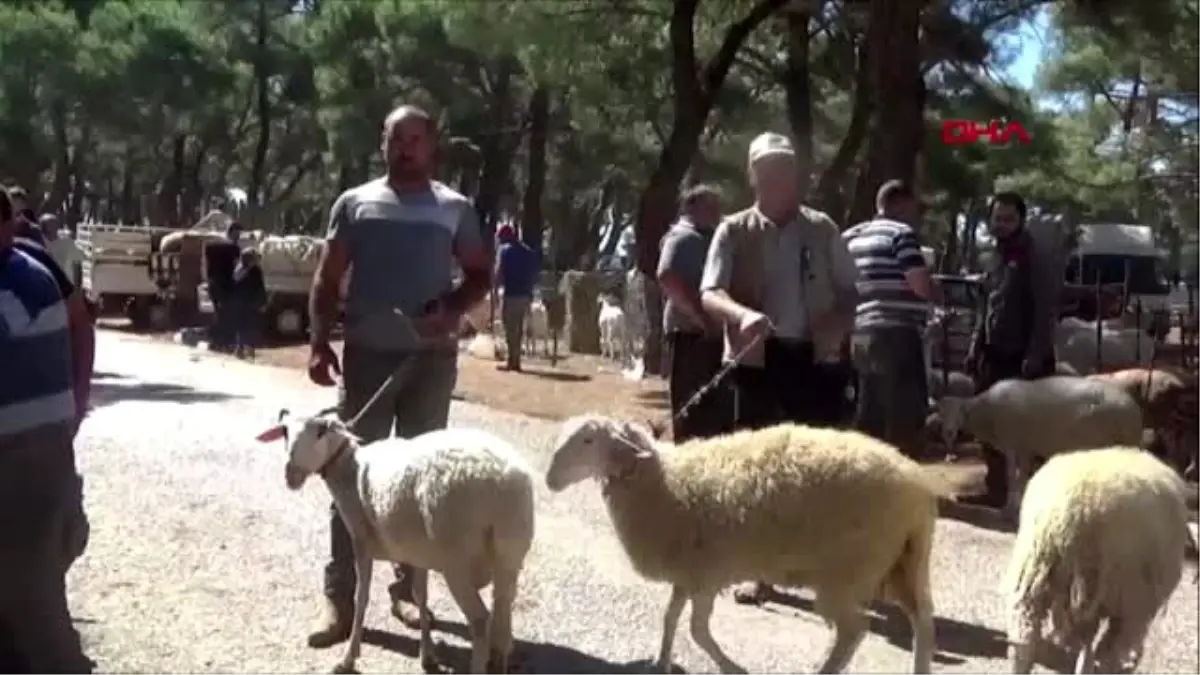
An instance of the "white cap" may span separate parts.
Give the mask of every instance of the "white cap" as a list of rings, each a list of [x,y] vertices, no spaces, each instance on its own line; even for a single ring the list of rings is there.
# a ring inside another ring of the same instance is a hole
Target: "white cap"
[[[789,138],[781,134],[770,132],[758,135],[749,145],[748,160],[751,164],[767,156],[784,155],[795,156],[795,151]]]

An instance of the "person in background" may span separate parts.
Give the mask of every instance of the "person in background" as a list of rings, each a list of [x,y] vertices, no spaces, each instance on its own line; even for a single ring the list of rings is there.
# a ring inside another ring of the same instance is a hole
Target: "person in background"
[[[500,302],[501,319],[506,343],[506,362],[498,369],[516,372],[521,371],[521,349],[525,323],[539,275],[539,254],[518,238],[516,229],[506,224],[500,227],[497,234],[499,245],[497,250],[494,274],[494,286],[502,291]]]
[[[328,231],[310,296],[310,380],[321,386],[333,386],[336,372],[342,375],[339,394],[342,420],[350,420],[362,413],[354,431],[367,442],[391,436],[413,437],[446,426],[457,375],[457,335],[463,313],[484,299],[491,287],[491,263],[475,209],[468,198],[434,179],[439,132],[434,118],[415,106],[400,106],[384,119],[381,148],[387,165],[387,175],[341,193],[331,208]],[[330,506],[331,551],[325,574],[326,614],[308,639],[312,647],[329,646],[349,638],[355,582],[354,557],[350,535],[335,508]],[[425,593],[427,573],[401,564],[395,567],[396,583],[391,586],[392,613],[410,628],[420,625],[413,595]],[[329,338],[338,314],[339,289],[346,270],[351,272],[345,302],[344,343],[340,368]],[[390,387],[367,411],[364,407],[395,374]],[[462,270],[462,282],[453,282],[455,262]]]
[[[701,279],[713,233],[722,216],[720,192],[708,185],[697,185],[685,191],[680,199],[681,215],[662,239],[657,278],[667,300],[663,314],[663,331],[669,346],[669,397],[672,414],[673,440],[678,443],[693,438],[711,437],[729,431],[733,421],[732,401],[727,387],[719,386],[705,395],[683,418],[675,419],[683,406],[704,386],[711,382],[721,368],[723,345],[718,324],[704,311],[700,296]]]
[[[44,247],[46,244],[46,240],[41,229],[37,225],[36,215],[30,206],[28,194],[24,188],[17,186],[6,188],[14,210],[15,226],[15,237],[22,239],[26,239]]]
[[[852,326],[857,299],[855,265],[836,224],[828,215],[803,205],[797,188],[799,168],[791,141],[781,134],[765,133],[754,139],[749,148],[748,174],[755,196],[754,206],[726,217],[716,229],[708,253],[701,284],[703,307],[725,330],[725,359],[743,355],[733,374],[736,393],[736,427],[762,428],[789,421],[824,427],[838,423],[845,406],[845,383],[823,366],[840,361]],[[769,585],[750,583],[735,591],[735,599],[743,603],[760,603],[767,597]]]
[[[258,252],[252,248],[241,250],[239,264],[235,272],[228,301],[232,320],[234,353],[240,358],[254,359],[263,320],[263,314],[267,301],[267,294],[263,272],[261,268]]]
[[[231,348],[234,339],[235,325],[232,313],[233,305],[231,297],[234,275],[240,256],[240,239],[244,228],[238,221],[233,221],[228,226],[223,240],[210,242],[205,245],[206,278],[209,296],[214,310],[214,324],[211,331],[210,342],[216,349],[225,350]]]
[[[979,391],[984,391],[998,381],[1015,378],[1036,379],[1054,374],[1056,368],[1053,339],[1065,274],[1059,252],[1039,246],[1026,225],[1027,207],[1021,196],[1013,192],[999,192],[989,201],[988,228],[996,242],[996,252],[987,276],[988,293],[985,311],[974,331],[966,365],[973,373]],[[998,508],[1003,507],[1007,494],[1008,468],[1003,454],[985,446],[982,450],[987,470],[984,495],[962,497],[958,500]]]
[[[80,266],[83,260],[83,255],[72,236],[62,236],[61,224],[57,216],[47,213],[38,218],[38,225],[45,241],[45,247],[68,277],[78,284],[80,280]]]
[[[920,220],[920,205],[917,194],[907,182],[892,180],[883,184],[877,192],[875,218],[850,228],[842,234],[858,270],[858,303],[851,345],[852,357],[858,378],[858,398],[855,423],[859,430],[891,444],[912,457],[920,453],[927,406],[927,384],[924,357],[924,329],[931,302],[941,303],[940,290],[932,278],[913,227]]]
[[[71,673],[92,672],[72,623],[66,595],[66,573],[87,546],[88,525],[83,508],[82,481],[75,467],[74,440],[89,404],[94,336],[91,323],[78,291],[45,250],[35,243],[17,240],[17,214],[7,193],[0,194],[0,445],[0,609],[0,630],[6,634],[10,672]]]

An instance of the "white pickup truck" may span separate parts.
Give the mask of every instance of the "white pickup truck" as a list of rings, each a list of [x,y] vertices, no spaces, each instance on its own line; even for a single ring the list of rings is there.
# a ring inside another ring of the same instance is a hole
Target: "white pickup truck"
[[[123,312],[137,328],[166,329],[170,321],[170,310],[163,293],[171,283],[172,261],[156,259],[158,242],[173,230],[142,225],[107,224],[84,222],[77,226],[76,242],[82,254],[82,287],[91,300],[97,303],[101,312],[117,309]]]

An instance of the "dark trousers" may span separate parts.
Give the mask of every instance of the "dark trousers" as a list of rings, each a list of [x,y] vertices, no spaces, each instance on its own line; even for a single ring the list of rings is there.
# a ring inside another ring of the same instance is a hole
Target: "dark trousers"
[[[699,390],[710,383],[722,367],[723,342],[720,337],[705,336],[701,333],[675,331],[669,335],[668,342],[670,353],[669,376],[669,398],[672,415],[673,441],[677,443],[694,438],[707,438],[730,432],[733,427],[733,402],[730,387],[724,381],[711,389],[681,418],[678,414]]]
[[[91,673],[92,664],[83,653],[79,637],[73,626],[67,602],[65,576],[72,562],[82,554],[87,542],[87,523],[82,504],[82,483],[75,469],[72,424],[56,424],[9,436],[0,436],[0,556],[0,661],[4,673]]]
[[[759,429],[787,422],[803,423],[812,426],[836,426],[843,420],[846,408],[845,390],[847,385],[845,368],[840,364],[815,364],[813,346],[810,342],[794,342],[768,338],[764,345],[765,354],[764,367],[739,366],[735,369],[734,378],[736,393],[736,428],[741,429]]]
[[[415,359],[399,381],[393,382],[390,393],[382,396],[358,422],[353,430],[367,443],[391,437],[394,428],[397,436],[408,438],[446,427],[452,394],[457,381],[457,354],[453,352],[382,352],[347,343],[344,348],[342,361],[343,381],[339,393],[341,418],[347,421],[354,418],[405,359]],[[351,536],[335,505],[331,509],[331,540],[330,559],[325,569],[325,594],[336,602],[350,604],[355,586],[355,570]],[[395,565],[394,570],[398,582],[390,589],[394,600],[409,593],[406,583],[408,565]]]
[[[226,348],[233,343],[232,315],[233,304],[227,293],[221,292],[214,294],[210,290],[210,297],[213,307],[214,319],[209,331],[209,340],[210,344],[219,348]]]
[[[231,322],[232,345],[239,350],[244,349],[252,353],[259,344],[263,319],[263,315],[257,303],[253,301],[239,299],[234,301],[229,313]]]
[[[922,336],[916,327],[880,327],[857,331],[852,338],[852,357],[858,380],[855,425],[862,432],[892,445],[911,457],[916,457],[920,453],[927,407],[927,387]]]
[[[1023,356],[985,349],[976,378],[978,392],[983,392],[999,381],[1022,378]],[[986,468],[985,489],[988,498],[1002,504],[1008,493],[1008,474],[1007,461],[1004,454],[985,444],[981,451]],[[1041,366],[1031,379],[1038,379],[1055,374],[1056,360],[1051,356]]]
[[[511,296],[507,294],[501,297],[500,304],[501,318],[506,345],[506,361],[509,368],[513,370],[519,370],[521,366],[521,360],[525,323],[532,300],[531,296]]]

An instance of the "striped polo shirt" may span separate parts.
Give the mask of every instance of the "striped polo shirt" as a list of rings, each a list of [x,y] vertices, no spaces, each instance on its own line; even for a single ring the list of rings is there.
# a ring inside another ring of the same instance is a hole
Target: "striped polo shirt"
[[[908,285],[904,276],[908,270],[926,265],[919,242],[911,227],[901,222],[881,217],[847,229],[842,234],[858,270],[857,290],[859,297],[856,313],[855,329],[879,327],[923,327],[927,317],[928,303],[915,294]]]
[[[0,374],[0,437],[24,432],[44,425],[72,421],[76,415],[73,391],[72,357],[66,303],[51,271],[32,257],[13,247],[0,248]]]

